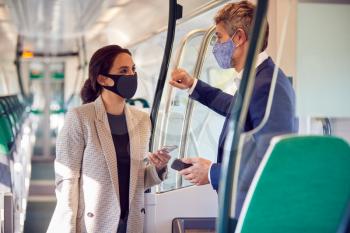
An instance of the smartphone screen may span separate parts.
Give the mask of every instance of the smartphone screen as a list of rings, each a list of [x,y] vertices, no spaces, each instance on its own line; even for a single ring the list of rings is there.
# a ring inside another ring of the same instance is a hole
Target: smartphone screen
[[[165,145],[167,146],[163,146],[161,149],[161,150],[166,152],[169,153],[173,151],[179,147],[176,145]]]

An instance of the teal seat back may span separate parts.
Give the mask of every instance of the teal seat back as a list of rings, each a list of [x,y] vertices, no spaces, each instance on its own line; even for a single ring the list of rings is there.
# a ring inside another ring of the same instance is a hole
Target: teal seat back
[[[313,136],[297,136],[281,139],[271,146],[264,158],[255,176],[242,209],[235,232],[253,233],[257,232],[262,233],[294,233],[299,232],[308,233],[333,233],[337,231],[350,200],[350,148],[348,143],[341,139],[333,137]]]
[[[19,132],[20,124],[20,120],[18,116],[15,111],[15,107],[9,100],[7,96],[5,99],[4,97],[3,106],[4,106],[7,113],[13,129],[14,134],[17,134],[18,130]]]
[[[149,108],[150,106],[147,100],[142,98],[138,98],[134,99],[127,99],[127,103],[131,105],[136,105],[137,102],[141,103],[143,108]]]
[[[10,146],[11,146],[14,139],[14,137],[12,131],[12,127],[8,118],[8,115],[3,111],[1,111],[1,106],[0,109],[0,154],[8,154],[10,151]]]
[[[12,116],[16,123],[20,123],[19,122],[20,117],[17,111],[17,107],[15,103],[14,102],[11,97],[9,97],[5,99],[6,103],[7,103],[9,112],[11,116]]]
[[[8,102],[11,107],[12,112],[14,116],[17,121],[20,119],[20,108],[19,108],[20,106],[16,103],[15,98],[15,96],[11,96],[8,98]]]
[[[9,118],[11,121],[11,123],[14,123],[15,121],[14,117],[11,110],[11,107],[8,102],[6,98],[2,98],[1,101],[0,105],[2,110],[4,111],[8,114]]]

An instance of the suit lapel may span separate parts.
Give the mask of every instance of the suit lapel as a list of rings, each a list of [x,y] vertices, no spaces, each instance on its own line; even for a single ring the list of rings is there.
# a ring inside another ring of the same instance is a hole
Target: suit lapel
[[[226,116],[222,131],[220,135],[219,142],[219,147],[218,151],[217,162],[220,163],[222,162],[223,153],[226,139],[228,132],[228,131],[231,109],[229,110],[229,114]],[[268,64],[272,62],[271,58],[269,57],[265,60],[257,67],[255,72],[256,72],[255,77],[256,79],[259,74]],[[249,114],[248,112],[247,114]]]
[[[260,71],[262,71],[268,64],[272,62],[271,58],[269,57],[261,63],[256,69],[256,73],[255,76],[257,79],[258,74],[259,76]]]
[[[109,172],[110,176],[118,201],[120,200],[119,193],[119,185],[118,176],[117,159],[115,149],[111,133],[108,121],[106,111],[101,97],[102,96],[98,97],[94,103],[95,105],[96,114],[97,118],[95,119],[95,123],[99,139]]]
[[[129,199],[129,206],[132,206],[131,205],[130,201],[133,200],[136,190],[140,161],[143,158],[139,158],[140,154],[139,148],[140,142],[140,132],[138,127],[139,127],[137,118],[132,114],[130,109],[126,104],[125,108],[125,112],[129,136],[130,146],[130,178]]]

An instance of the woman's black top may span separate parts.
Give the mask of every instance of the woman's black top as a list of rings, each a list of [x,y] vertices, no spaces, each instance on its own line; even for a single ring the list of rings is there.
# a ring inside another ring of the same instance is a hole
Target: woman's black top
[[[125,114],[119,115],[114,115],[107,113],[110,127],[114,144],[117,157],[118,176],[119,184],[119,194],[120,198],[121,214],[120,219],[126,219],[128,214],[129,204],[129,194],[130,172],[130,148],[129,137],[126,120]]]

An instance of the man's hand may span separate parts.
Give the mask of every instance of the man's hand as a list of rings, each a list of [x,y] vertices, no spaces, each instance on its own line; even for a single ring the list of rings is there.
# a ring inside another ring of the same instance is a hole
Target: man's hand
[[[181,170],[179,173],[184,176],[185,179],[190,181],[193,184],[198,185],[202,185],[209,184],[208,175],[209,170],[212,162],[209,160],[203,158],[197,157],[195,158],[186,158],[181,160],[185,163],[193,164],[192,166],[186,169]]]
[[[154,153],[153,153],[148,156],[149,160],[156,168],[159,171],[166,167],[169,160],[170,160],[171,156],[163,150],[159,150]]]
[[[181,69],[174,69],[171,75],[172,77],[170,81],[169,80],[169,84],[175,87],[182,89],[187,89],[191,88],[194,82],[194,78],[189,75],[185,70]]]

